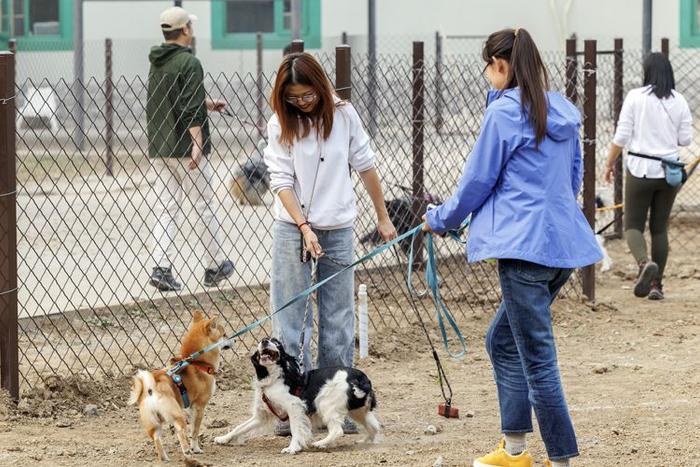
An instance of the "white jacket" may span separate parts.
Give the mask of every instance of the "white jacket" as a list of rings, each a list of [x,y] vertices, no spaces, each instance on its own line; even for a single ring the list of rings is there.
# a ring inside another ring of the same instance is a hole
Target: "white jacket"
[[[349,103],[338,101],[336,105],[332,130],[327,140],[321,142],[321,137],[313,127],[308,136],[296,141],[291,148],[280,144],[281,128],[277,116],[273,115],[267,125],[268,145],[264,151],[264,159],[270,174],[270,186],[275,195],[285,189],[293,189],[300,203],[308,221],[316,229],[331,230],[352,226],[357,213],[355,193],[349,167],[361,173],[375,167],[375,154],[370,146],[370,140],[354,107]],[[275,204],[275,219],[290,223],[294,222],[276,195]]]
[[[672,97],[660,99],[652,93],[650,85],[630,90],[624,101],[613,142],[616,146],[625,147],[630,151],[652,156],[663,157],[678,161],[678,147],[691,145],[692,139],[692,115],[686,100],[680,93],[672,90]],[[628,155],[626,159],[626,166],[632,175],[639,178],[664,178],[665,176],[661,162]]]

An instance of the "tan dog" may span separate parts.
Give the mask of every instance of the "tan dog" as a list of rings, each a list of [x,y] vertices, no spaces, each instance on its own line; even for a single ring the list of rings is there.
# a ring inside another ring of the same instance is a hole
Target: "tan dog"
[[[161,433],[163,426],[174,425],[183,454],[187,458],[188,453],[202,453],[199,443],[199,432],[205,408],[215,391],[216,385],[214,374],[218,371],[220,350],[217,346],[212,350],[201,355],[178,373],[185,388],[193,419],[189,449],[187,445],[187,418],[182,395],[179,388],[165,369],[151,371],[139,370],[133,378],[133,384],[129,401],[131,405],[138,404],[141,422],[148,436],[153,440],[158,457],[163,461],[167,461],[168,457],[162,446]],[[223,328],[218,318],[207,319],[202,311],[196,310],[193,314],[193,320],[182,340],[179,356],[171,358],[170,366],[206,347],[219,341],[225,337]]]

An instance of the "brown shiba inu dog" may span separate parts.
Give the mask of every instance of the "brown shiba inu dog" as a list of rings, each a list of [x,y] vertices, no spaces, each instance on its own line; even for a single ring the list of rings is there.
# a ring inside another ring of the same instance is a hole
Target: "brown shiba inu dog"
[[[216,389],[215,375],[219,366],[220,347],[216,347],[192,361],[174,376],[167,375],[167,368],[153,371],[139,370],[133,378],[133,384],[129,401],[131,405],[138,404],[141,422],[147,434],[153,441],[160,460],[167,462],[168,458],[161,441],[161,433],[163,426],[174,425],[182,451],[186,458],[189,453],[202,453],[199,443],[199,432],[205,408]],[[218,318],[207,319],[202,311],[196,310],[193,314],[193,320],[182,340],[180,354],[169,361],[171,366],[206,347],[219,341],[225,337],[223,328]],[[187,425],[187,417],[186,408],[191,409],[192,425],[190,444],[188,449],[186,429]]]

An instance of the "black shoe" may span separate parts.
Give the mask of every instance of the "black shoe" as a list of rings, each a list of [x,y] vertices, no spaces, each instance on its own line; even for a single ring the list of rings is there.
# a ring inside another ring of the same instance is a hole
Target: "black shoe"
[[[177,291],[181,290],[182,286],[173,276],[171,268],[158,267],[154,267],[150,279],[150,284],[159,290],[164,292],[171,291]]]
[[[634,295],[637,297],[646,297],[650,293],[652,280],[656,277],[659,269],[657,263],[650,261],[644,261],[639,263],[639,274],[634,289]]]
[[[660,281],[655,279],[651,283],[651,289],[648,295],[649,300],[664,300],[663,286]]]
[[[204,277],[204,286],[209,287],[217,286],[216,285],[223,280],[228,278],[233,275],[234,269],[233,262],[227,259],[222,262],[216,269],[206,269]]]
[[[343,426],[343,430],[344,434],[358,434],[359,432],[357,425],[351,420],[347,418],[344,421]]]

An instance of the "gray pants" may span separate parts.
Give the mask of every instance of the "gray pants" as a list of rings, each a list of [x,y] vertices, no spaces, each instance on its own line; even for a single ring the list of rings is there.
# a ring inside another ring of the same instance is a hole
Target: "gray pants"
[[[348,270],[324,285],[317,291],[318,347],[317,368],[335,366],[352,366],[354,350],[354,270]],[[271,294],[271,306],[274,312],[295,296],[311,286],[311,262],[300,262],[300,233],[295,225],[275,220],[273,231]],[[273,317],[273,330],[275,337],[281,340],[287,353],[295,357],[299,354],[299,342],[305,311],[306,299],[298,301]],[[344,264],[350,264],[354,259],[354,241],[352,227],[334,230],[314,230],[326,255]],[[313,310],[311,310],[305,333],[305,344],[304,366],[306,370],[312,370],[310,350],[313,322]],[[318,264],[318,281],[323,280],[339,270],[343,267],[322,257]]]

